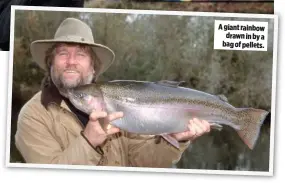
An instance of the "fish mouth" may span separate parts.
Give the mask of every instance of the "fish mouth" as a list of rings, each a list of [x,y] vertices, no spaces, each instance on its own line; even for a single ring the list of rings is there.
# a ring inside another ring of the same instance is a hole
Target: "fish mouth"
[[[76,92],[72,87],[71,89],[67,89],[67,93],[68,97],[70,100],[73,99],[80,99],[80,93]]]
[[[69,97],[74,95],[74,89],[67,89],[66,92]]]
[[[83,95],[86,96],[83,94],[79,92],[74,91],[74,89],[69,89],[68,92],[67,91],[69,97],[77,98],[79,98],[77,99],[82,98]]]

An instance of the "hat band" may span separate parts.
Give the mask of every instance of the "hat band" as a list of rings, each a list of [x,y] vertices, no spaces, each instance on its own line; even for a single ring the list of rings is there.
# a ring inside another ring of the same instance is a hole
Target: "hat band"
[[[54,41],[61,42],[70,42],[81,43],[90,44],[94,44],[93,40],[87,39],[81,36],[69,35],[65,36],[61,36],[54,39]]]

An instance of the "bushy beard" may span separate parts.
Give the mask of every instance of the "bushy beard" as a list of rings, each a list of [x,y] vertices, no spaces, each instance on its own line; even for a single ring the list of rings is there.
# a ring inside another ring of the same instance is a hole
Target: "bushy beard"
[[[52,65],[51,67],[51,78],[53,82],[58,89],[61,94],[65,96],[67,96],[67,90],[70,89],[74,88],[81,85],[89,84],[92,82],[94,75],[94,71],[93,69],[89,71],[88,75],[85,78],[81,73],[77,72],[81,75],[76,80],[72,82],[68,82],[64,79],[63,72],[66,70],[72,70],[76,71],[76,68],[66,68],[61,74],[59,70],[56,70]]]

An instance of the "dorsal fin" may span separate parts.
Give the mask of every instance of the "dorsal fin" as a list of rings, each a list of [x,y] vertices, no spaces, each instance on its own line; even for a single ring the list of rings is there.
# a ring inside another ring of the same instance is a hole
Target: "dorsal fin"
[[[184,81],[175,81],[165,80],[161,80],[154,83],[166,86],[175,87],[177,87],[181,84],[186,82]]]
[[[219,99],[225,102],[228,102],[228,100],[226,96],[222,94],[218,94],[220,95],[216,95],[220,98]]]

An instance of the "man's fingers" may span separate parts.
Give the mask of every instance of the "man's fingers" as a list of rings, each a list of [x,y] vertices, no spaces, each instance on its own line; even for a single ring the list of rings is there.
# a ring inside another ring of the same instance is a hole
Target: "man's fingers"
[[[205,132],[209,132],[210,128],[210,126],[208,122],[204,120],[200,120],[196,118],[193,119],[196,126],[197,126],[197,131],[198,129],[197,133],[200,134]]]
[[[188,131],[172,134],[172,136],[178,140],[193,140],[205,133],[210,131],[210,124],[205,120],[200,120],[196,118],[192,118],[194,119],[189,120],[188,129]]]
[[[176,139],[181,140],[192,140],[196,137],[195,135],[197,134],[197,130],[195,124],[193,120],[190,120],[188,126],[188,131],[175,134]]]
[[[190,120],[188,126],[188,131],[180,133],[177,134],[176,137],[182,140],[191,138],[195,136],[196,132],[196,128],[195,128],[193,120]]]
[[[115,112],[109,115],[108,116],[107,118],[108,122],[112,121],[116,119],[124,117],[123,116],[123,112]]]
[[[110,126],[110,122],[123,117],[123,112],[116,112],[109,114],[104,120],[104,128],[107,130]]]
[[[119,132],[121,130],[119,128],[111,126],[109,129],[107,127],[107,132],[105,132],[109,135],[111,135]]]
[[[190,123],[188,125],[189,131],[188,132],[188,136],[190,136],[190,137],[195,135],[197,132],[196,133],[196,128],[193,120],[190,120]]]
[[[100,118],[105,118],[107,115],[107,113],[103,111],[95,111],[91,113],[89,117],[90,121],[96,121]]]
[[[206,128],[206,132],[210,132],[211,128],[211,126],[209,122],[205,120],[202,120],[202,122]]]

